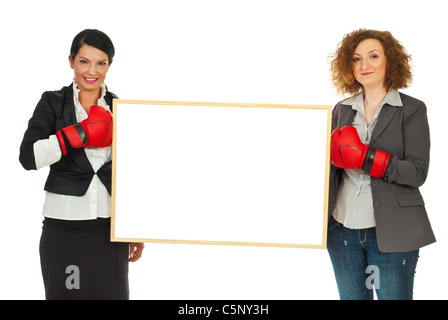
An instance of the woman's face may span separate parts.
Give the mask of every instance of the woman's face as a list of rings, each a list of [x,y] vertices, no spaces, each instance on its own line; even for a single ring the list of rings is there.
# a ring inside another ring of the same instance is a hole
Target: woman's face
[[[359,43],[354,52],[352,67],[353,74],[358,82],[361,83],[364,89],[380,89],[384,88],[384,82],[386,75],[386,69],[387,61],[382,44],[377,39],[367,39]]]
[[[101,85],[105,80],[110,64],[106,53],[94,47],[87,45],[83,45],[80,49],[75,57],[69,56],[70,65],[74,70],[75,80],[78,87],[81,91],[92,91],[99,90]]]

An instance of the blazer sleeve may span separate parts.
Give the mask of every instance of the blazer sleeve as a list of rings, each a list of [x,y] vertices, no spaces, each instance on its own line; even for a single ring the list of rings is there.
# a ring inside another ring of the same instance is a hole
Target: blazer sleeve
[[[28,123],[28,127],[24,135],[20,148],[19,161],[26,170],[37,170],[33,146],[36,141],[43,139],[48,139],[51,135],[55,133],[55,123],[57,118],[57,114],[53,106],[55,105],[51,92],[45,92],[38,103],[32,116]]]
[[[427,115],[427,110],[426,106],[423,102],[416,99],[410,99],[409,103],[404,103],[403,112],[404,116],[400,120],[402,123],[402,137],[403,151],[402,155],[392,155],[386,174],[384,179],[389,183],[396,183],[413,187],[420,187],[425,181],[427,177],[429,167],[430,151],[430,133]]]

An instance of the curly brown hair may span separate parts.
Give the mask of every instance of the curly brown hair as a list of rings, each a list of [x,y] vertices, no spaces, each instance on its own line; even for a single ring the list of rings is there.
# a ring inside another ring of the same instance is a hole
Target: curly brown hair
[[[387,91],[406,88],[412,83],[411,57],[399,41],[394,38],[390,32],[364,29],[358,29],[344,36],[343,40],[339,44],[335,52],[328,58],[332,58],[330,72],[331,70],[331,79],[338,94],[355,94],[361,92],[363,88],[361,84],[355,79],[352,69],[353,57],[354,52],[360,42],[369,39],[377,39],[382,45],[387,59],[386,72],[386,77],[384,81],[384,86]]]

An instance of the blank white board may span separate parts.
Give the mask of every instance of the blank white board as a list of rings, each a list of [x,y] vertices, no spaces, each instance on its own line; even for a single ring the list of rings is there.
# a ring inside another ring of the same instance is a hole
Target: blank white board
[[[326,242],[330,131],[331,125],[331,106],[220,103],[120,100],[114,101],[113,171],[112,176],[112,219],[111,241],[254,246],[325,248]]]

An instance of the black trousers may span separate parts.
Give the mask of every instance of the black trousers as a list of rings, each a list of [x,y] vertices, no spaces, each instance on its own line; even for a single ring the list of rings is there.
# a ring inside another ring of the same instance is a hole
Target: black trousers
[[[110,242],[110,218],[100,218],[93,220],[72,221],[44,218],[40,245],[40,254],[42,273],[45,288],[46,300],[52,300],[56,299],[61,300],[69,299],[86,300],[129,300],[128,265],[129,243]]]

